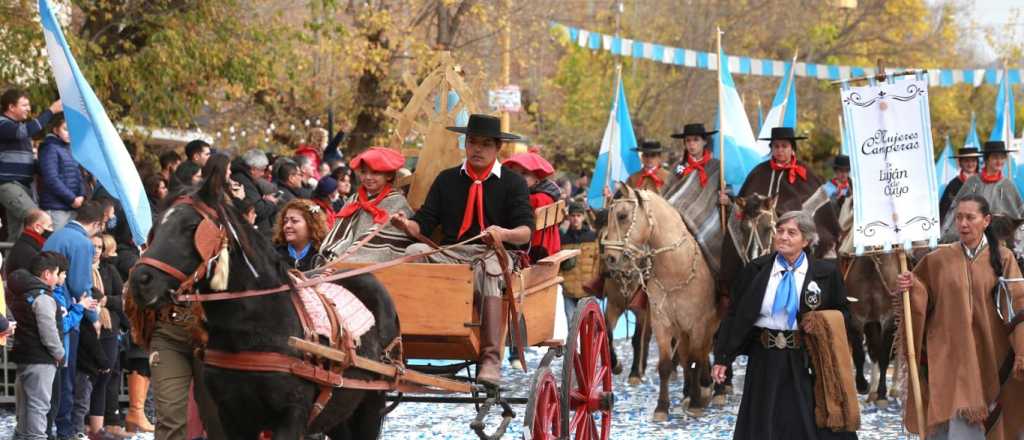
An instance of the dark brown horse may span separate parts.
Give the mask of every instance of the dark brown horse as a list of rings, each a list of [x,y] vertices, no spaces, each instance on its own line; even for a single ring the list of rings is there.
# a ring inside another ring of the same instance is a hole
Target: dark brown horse
[[[318,385],[288,373],[217,368],[208,365],[204,370],[205,381],[217,406],[226,435],[231,439],[255,439],[264,431],[271,431],[275,438],[300,439],[308,432],[325,432],[333,439],[370,439],[379,437],[383,418],[384,392],[337,388],[320,415],[311,425],[307,423],[320,389]],[[229,264],[226,292],[238,292],[279,287],[288,284],[287,267],[267,240],[242,218],[221,194],[225,185],[212,176],[194,197],[196,203],[175,205],[161,219],[144,257],[159,261],[185,274],[193,273],[201,265],[209,263],[200,253],[192,239],[204,218],[203,205],[214,212],[216,226],[227,235],[229,244]],[[272,352],[301,359],[303,355],[287,345],[290,336],[303,337],[303,327],[291,297],[292,290],[276,294],[202,303],[206,319],[204,325],[209,337],[206,349],[231,354],[242,352]],[[375,325],[360,338],[356,354],[371,359],[384,359],[386,346],[399,335],[398,318],[389,294],[371,275],[345,279],[340,284],[354,294],[374,315]],[[176,300],[173,295],[180,283],[176,277],[151,265],[139,264],[134,269],[128,282],[135,301],[145,307],[156,308]],[[372,381],[380,377],[355,369],[343,371],[345,378]],[[196,292],[201,294],[211,292],[210,277],[204,277],[195,284]]]

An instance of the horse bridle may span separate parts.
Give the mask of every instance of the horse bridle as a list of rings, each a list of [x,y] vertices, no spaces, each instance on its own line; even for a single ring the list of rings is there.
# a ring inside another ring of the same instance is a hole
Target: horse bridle
[[[655,249],[651,249],[649,245],[637,246],[631,242],[630,237],[634,230],[637,220],[640,202],[640,194],[635,194],[635,198],[626,198],[613,200],[610,204],[608,210],[611,211],[612,207],[619,203],[631,203],[633,206],[630,217],[630,226],[620,240],[608,241],[606,237],[611,224],[615,223],[618,229],[618,223],[609,218],[609,225],[602,234],[600,245],[605,248],[619,251],[631,262],[633,267],[628,269],[608,269],[612,276],[622,286],[628,286],[627,282],[635,275],[640,288],[646,288],[646,281],[652,276],[654,256],[677,249],[686,241],[685,237],[670,245]],[[645,208],[645,214],[650,228],[654,228],[655,224],[653,214]],[[634,291],[637,289],[628,289]]]
[[[137,264],[151,267],[160,271],[179,281],[179,286],[172,295],[172,301],[175,301],[177,297],[194,291],[197,283],[206,276],[210,264],[217,254],[227,236],[224,228],[217,224],[218,215],[213,209],[201,201],[185,196],[175,201],[172,207],[183,205],[191,206],[202,218],[193,236],[194,245],[200,256],[201,261],[197,268],[189,275],[167,263],[145,255],[138,260]]]

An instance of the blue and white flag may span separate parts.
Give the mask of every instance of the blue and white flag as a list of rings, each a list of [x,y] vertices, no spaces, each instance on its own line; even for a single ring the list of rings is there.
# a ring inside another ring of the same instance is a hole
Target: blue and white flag
[[[972,112],[971,124],[968,132],[964,142],[963,148],[975,148],[980,151],[982,147],[978,133],[977,129],[975,113]]]
[[[1008,76],[1004,72],[1003,79],[1000,83],[999,89],[995,104],[995,122],[988,140],[995,141],[1003,141],[1007,143],[1007,148],[1011,148],[1011,143],[1014,138],[1015,129],[1014,124],[1015,114],[1013,93],[1008,80]]]
[[[758,138],[766,138],[770,137],[772,129],[776,127],[787,127],[796,128],[797,118],[797,97],[794,73],[792,67],[797,59],[794,57],[793,63],[786,64],[785,73],[781,80],[773,101],[772,106],[759,129],[759,134]],[[770,150],[769,141],[759,141],[757,142],[765,148]]]
[[[946,134],[945,141],[945,146],[936,162],[935,169],[938,185],[938,193],[942,195],[948,182],[958,175],[958,165],[956,159],[952,158],[954,153],[952,143],[950,137]]]
[[[642,164],[636,151],[637,143],[630,117],[620,69],[616,79],[616,93],[602,142],[587,196],[589,206],[595,209],[600,209],[604,207],[604,191],[606,187],[613,191],[615,182],[625,182],[631,174],[637,172],[642,168]]]
[[[64,112],[71,138],[71,147],[74,158],[98,180],[120,203],[125,212],[135,243],[139,245],[145,243],[152,221],[149,203],[137,170],[122,141],[94,92],[83,76],[73,57],[48,0],[39,0],[39,11],[49,59],[63,104]]]
[[[759,144],[756,140],[739,94],[736,89],[727,63],[719,63],[718,90],[719,116],[716,121],[720,132],[716,135],[716,157],[724,157],[724,179],[737,193],[750,172],[755,166],[764,161],[770,150],[766,144]],[[719,59],[726,59],[724,53],[719,44]],[[765,125],[771,125],[767,120]]]

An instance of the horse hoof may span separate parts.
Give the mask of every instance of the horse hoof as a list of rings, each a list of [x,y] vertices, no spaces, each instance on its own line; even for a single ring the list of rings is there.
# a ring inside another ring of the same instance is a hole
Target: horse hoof
[[[642,378],[633,376],[628,377],[628,385],[633,386],[637,386],[642,384]]]
[[[705,412],[703,408],[697,408],[689,407],[684,410],[687,415],[694,418],[699,418],[703,416]]]
[[[668,413],[667,411],[661,412],[663,411],[655,411],[655,412],[653,416],[653,421],[656,422],[666,422],[668,419]]]
[[[716,395],[712,397],[711,402],[711,404],[718,406],[725,406],[727,403],[727,399],[725,395]]]
[[[881,410],[885,410],[888,409],[889,403],[890,402],[886,399],[879,399],[874,401],[876,407]]]
[[[711,387],[700,387],[701,394],[702,400],[706,400],[710,398],[713,394],[713,388]]]
[[[618,375],[622,373],[623,372],[623,368],[620,363],[616,363],[616,364],[613,368],[613,375]]]
[[[867,401],[872,402],[879,400],[876,392],[872,392],[868,393]]]
[[[526,371],[526,367],[522,361],[517,359],[510,362],[511,366],[513,369],[517,369],[521,371]]]
[[[680,404],[680,405],[684,410],[689,407],[691,400],[689,397],[685,397],[681,403]]]

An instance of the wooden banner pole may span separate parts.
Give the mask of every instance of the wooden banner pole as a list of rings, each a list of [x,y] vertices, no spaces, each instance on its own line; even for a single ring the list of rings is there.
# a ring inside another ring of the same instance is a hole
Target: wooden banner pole
[[[921,386],[916,352],[915,348],[913,322],[911,312],[910,293],[909,289],[902,290],[903,324],[905,331],[904,338],[906,342],[906,352],[912,391],[915,401],[915,414],[917,418],[919,432],[923,438],[926,431],[927,433],[927,427],[922,396]],[[900,273],[906,272],[908,269],[906,250],[900,249],[898,252]]]
[[[724,118],[723,111],[723,106],[724,96],[721,83],[721,74],[722,64],[728,60],[721,56],[724,54],[721,48],[721,38],[722,32],[720,28],[716,28],[717,47],[719,56],[718,65],[719,76],[718,81],[719,85],[718,90],[718,120],[719,130],[723,128],[722,122]],[[719,175],[720,191],[725,191],[726,187],[724,172],[726,158],[724,134],[720,130],[718,135],[719,159]],[[720,212],[720,219],[722,230],[725,231],[727,227],[726,216],[726,206],[719,204]]]

